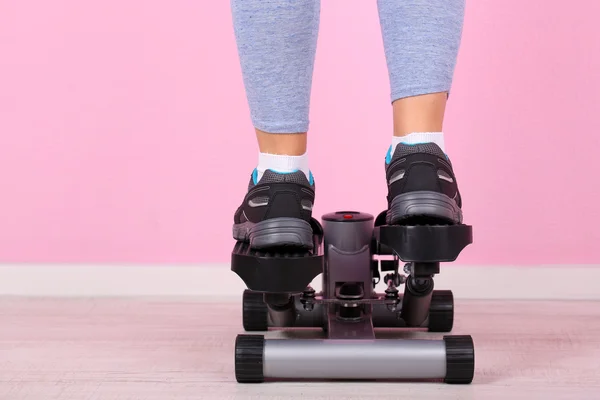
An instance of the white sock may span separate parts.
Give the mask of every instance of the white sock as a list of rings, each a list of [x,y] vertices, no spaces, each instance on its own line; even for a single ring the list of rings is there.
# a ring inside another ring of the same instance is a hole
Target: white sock
[[[259,153],[259,157],[257,169],[257,181],[259,181],[267,169],[271,169],[275,172],[284,173],[291,173],[299,170],[303,172],[308,180],[310,181],[310,170],[308,166],[308,159],[307,152],[299,156],[280,155],[265,153]]]
[[[434,143],[436,143],[445,153],[444,139],[443,132],[415,132],[409,134],[405,136],[393,136],[392,143],[391,155],[393,155],[395,151],[397,145],[401,143],[406,144]]]

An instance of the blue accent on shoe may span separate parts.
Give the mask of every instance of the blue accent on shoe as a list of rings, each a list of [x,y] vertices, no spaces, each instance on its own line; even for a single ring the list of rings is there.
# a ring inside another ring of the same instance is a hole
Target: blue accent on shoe
[[[258,172],[257,168],[255,168],[252,173],[252,178],[254,185],[257,185],[258,181]],[[278,171],[273,169],[269,169],[269,170],[278,174],[289,174],[294,173],[299,171],[300,170],[295,170],[287,172]],[[314,185],[314,177],[311,170],[310,172],[309,170],[309,183],[310,185]]]
[[[388,166],[391,162],[392,158],[391,150],[392,152],[392,146],[391,144],[387,152],[385,160],[385,162]]]
[[[279,171],[272,169],[268,169],[276,173],[281,174],[289,174],[294,173],[300,171],[297,169],[292,171],[286,172]],[[312,185],[314,184],[314,178],[311,171],[309,171],[309,184]]]

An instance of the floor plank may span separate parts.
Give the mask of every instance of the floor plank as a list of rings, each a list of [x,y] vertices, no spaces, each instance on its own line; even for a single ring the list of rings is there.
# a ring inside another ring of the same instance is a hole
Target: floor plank
[[[233,373],[233,346],[236,334],[241,333],[241,304],[206,302],[196,299],[80,299],[0,298],[0,399],[91,399],[114,400],[137,399],[372,399],[393,398],[430,399],[591,399],[600,398],[600,302],[458,301],[454,334],[472,334],[476,348],[476,375],[472,385],[456,386],[439,383],[328,382],[294,382],[241,385],[236,383]],[[417,333],[416,337],[441,338],[441,334]],[[282,332],[269,332],[270,337],[283,336]]]

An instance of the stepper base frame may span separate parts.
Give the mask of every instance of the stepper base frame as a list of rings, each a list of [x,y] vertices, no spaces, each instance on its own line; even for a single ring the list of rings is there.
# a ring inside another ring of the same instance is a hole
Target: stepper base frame
[[[251,330],[278,328],[316,327],[325,330],[326,339],[266,339],[261,335],[238,335],[235,348],[236,380],[242,383],[254,383],[277,379],[358,380],[419,380],[442,379],[447,383],[471,384],[474,374],[474,347],[472,338],[467,335],[444,336],[442,340],[409,340],[375,339],[375,328],[426,328],[431,331],[449,332],[453,327],[454,306],[452,292],[433,289],[433,276],[440,272],[439,263],[454,261],[465,247],[473,241],[472,227],[468,225],[437,225],[385,226],[385,211],[375,219],[371,214],[351,211],[341,211],[324,215],[322,225],[314,219],[314,250],[309,252],[272,251],[268,253],[252,250],[247,244],[237,243],[232,254],[232,269],[253,293],[244,293],[244,326]],[[375,293],[373,277],[380,269],[393,272],[386,277],[387,289],[384,295]],[[323,291],[318,294],[307,285],[322,273]],[[395,261],[384,266],[374,259],[373,255],[393,255]],[[406,262],[407,277],[400,276],[398,260]],[[405,284],[404,295],[396,289],[398,284]]]

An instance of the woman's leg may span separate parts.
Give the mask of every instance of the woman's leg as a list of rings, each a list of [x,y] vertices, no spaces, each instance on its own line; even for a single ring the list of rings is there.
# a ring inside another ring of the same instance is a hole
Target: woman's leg
[[[314,199],[314,182],[308,166],[308,158],[306,152],[307,133],[309,126],[309,106],[320,13],[320,0],[287,1],[277,0],[231,0],[234,29],[251,117],[256,133],[259,149],[258,164],[252,174],[247,193],[242,204],[235,213],[233,232],[235,240],[249,241],[254,248],[265,248],[281,246],[312,247],[312,230],[309,223]]]
[[[378,7],[391,88],[391,100],[393,105],[394,133],[386,159],[386,175],[388,182],[388,223],[398,223],[404,221],[430,219],[452,223],[462,222],[461,200],[451,164],[445,152],[444,137],[442,132],[446,101],[451,87],[463,26],[465,0],[378,0]]]

